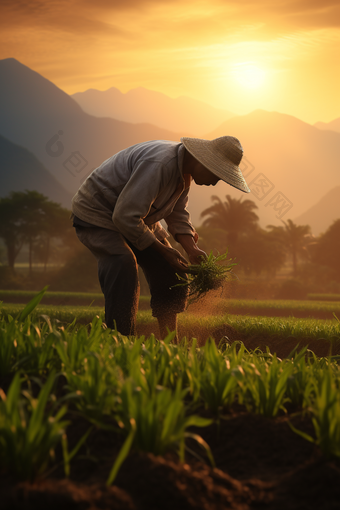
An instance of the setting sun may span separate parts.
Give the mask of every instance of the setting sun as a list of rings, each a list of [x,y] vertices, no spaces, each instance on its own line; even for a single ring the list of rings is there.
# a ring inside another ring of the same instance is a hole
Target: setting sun
[[[235,80],[245,88],[250,89],[256,89],[260,87],[264,84],[265,80],[266,74],[264,70],[255,65],[250,62],[242,62],[234,65],[232,72],[235,78]]]

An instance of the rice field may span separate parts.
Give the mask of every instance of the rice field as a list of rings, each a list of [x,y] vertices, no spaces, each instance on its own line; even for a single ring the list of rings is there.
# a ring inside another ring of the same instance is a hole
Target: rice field
[[[293,337],[299,340],[315,340],[319,339],[336,340],[340,336],[337,318],[340,314],[336,308],[329,308],[329,320],[310,318],[304,319],[292,316],[284,317],[278,317],[237,315],[226,313],[222,306],[216,305],[222,312],[218,314],[200,315],[197,311],[191,312],[190,309],[178,316],[180,337],[195,337],[204,342],[211,335],[219,342],[224,335],[223,332],[232,330],[238,335],[239,339],[283,339]],[[80,324],[90,324],[95,316],[104,321],[104,308],[95,306],[59,306],[38,304],[31,314],[36,320],[40,316],[47,316],[64,324],[68,324],[74,321]],[[140,334],[157,334],[157,321],[151,314],[151,310],[140,310],[137,315],[137,329]],[[18,316],[26,306],[22,304],[9,304],[1,303],[0,308],[3,315]],[[339,313],[334,315],[334,309]],[[298,306],[300,302],[293,302]]]
[[[310,294],[308,300],[262,300],[240,299],[224,299],[214,296],[212,300],[209,294],[208,299],[202,307],[202,300],[189,306],[188,311],[194,313],[196,312],[201,315],[205,307],[208,311],[209,315],[221,315],[230,314],[260,316],[287,316],[313,318],[332,319],[334,313],[340,316],[340,296],[336,294]],[[104,298],[102,293],[61,292],[53,291],[47,291],[42,298],[42,304],[65,307],[78,307],[83,306],[95,309],[97,314],[98,307],[104,307]],[[28,301],[33,298],[36,293],[33,291],[12,291],[0,290],[0,301],[3,301],[7,307],[9,303],[16,304],[24,304]],[[140,296],[139,303],[139,309],[144,310],[149,309],[150,296]]]
[[[56,307],[39,304],[43,296],[41,291],[28,305],[1,305],[0,325],[0,466],[3,508],[18,508],[18,493],[26,508],[34,508],[38,499],[42,507],[60,500],[79,509],[91,503],[93,508],[206,508],[223,500],[222,508],[290,508],[293,500],[298,505],[299,498],[292,488],[300,480],[309,487],[309,496],[304,491],[301,503],[312,509],[320,507],[320,498],[313,477],[328,485],[323,507],[337,502],[340,477],[340,379],[339,356],[333,352],[318,357],[303,341],[313,341],[335,346],[340,338],[340,323],[335,317],[329,321],[313,319],[249,317],[225,315],[199,317],[187,312],[181,315],[179,327],[186,331],[221,331],[221,339],[208,334],[203,342],[189,334],[178,344],[173,343],[174,333],[161,341],[152,333],[129,338],[104,327],[101,308]],[[149,311],[140,311],[137,326],[155,330],[156,324]],[[282,358],[266,347],[273,338],[292,349]],[[264,344],[264,349],[246,347],[247,339]]]

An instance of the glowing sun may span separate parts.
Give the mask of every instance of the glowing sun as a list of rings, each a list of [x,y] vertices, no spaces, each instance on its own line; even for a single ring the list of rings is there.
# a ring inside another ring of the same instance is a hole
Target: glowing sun
[[[249,62],[245,62],[234,65],[232,72],[236,81],[245,88],[250,89],[256,89],[261,87],[265,83],[266,72],[262,69],[255,65]]]

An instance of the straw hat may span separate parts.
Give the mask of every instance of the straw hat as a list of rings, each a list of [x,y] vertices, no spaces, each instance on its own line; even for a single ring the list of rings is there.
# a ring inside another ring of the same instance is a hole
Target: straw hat
[[[244,192],[249,193],[250,191],[239,167],[243,154],[243,149],[238,139],[231,136],[225,136],[210,140],[200,139],[196,138],[182,137],[181,141],[190,154],[215,175],[232,186]]]

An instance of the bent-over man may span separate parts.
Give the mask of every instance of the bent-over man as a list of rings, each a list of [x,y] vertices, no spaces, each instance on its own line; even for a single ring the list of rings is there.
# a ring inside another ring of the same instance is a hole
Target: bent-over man
[[[73,222],[78,237],[97,259],[99,280],[105,299],[105,320],[108,327],[114,328],[115,323],[119,332],[125,335],[135,335],[139,292],[138,265],[142,268],[150,288],[152,315],[157,318],[162,339],[169,331],[177,331],[177,314],[185,310],[188,291],[187,287],[175,286],[178,282],[177,273],[185,278],[188,262],[179,251],[173,248],[167,240],[169,235],[159,222],[164,219],[171,235],[184,249],[191,264],[198,264],[206,254],[197,246],[198,236],[191,222],[187,208],[190,185],[192,180],[198,185],[213,186],[220,180],[244,192],[250,192],[239,167],[243,152],[240,142],[230,135],[211,140],[183,137],[180,143],[161,140],[139,143],[117,153],[105,161],[89,175],[72,200]]]

